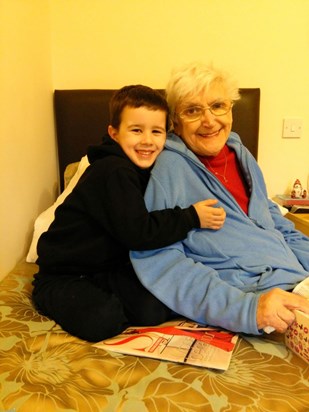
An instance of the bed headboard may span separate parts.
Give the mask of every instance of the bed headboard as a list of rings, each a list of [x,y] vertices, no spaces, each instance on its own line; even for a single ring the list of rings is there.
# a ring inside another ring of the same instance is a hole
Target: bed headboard
[[[65,168],[68,164],[79,161],[86,153],[88,145],[93,144],[99,144],[104,134],[106,133],[109,122],[109,101],[115,90],[109,89],[82,89],[80,90],[55,90],[54,95],[54,104],[56,128],[58,151],[60,186],[61,192],[63,189],[63,176]],[[239,134],[243,142],[257,159],[258,143],[259,121],[260,89],[256,88],[240,88],[241,99],[237,101],[233,108],[233,130]]]

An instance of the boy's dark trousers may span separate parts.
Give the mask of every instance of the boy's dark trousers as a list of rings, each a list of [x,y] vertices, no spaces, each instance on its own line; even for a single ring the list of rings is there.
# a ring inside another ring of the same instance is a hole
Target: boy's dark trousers
[[[158,300],[147,290],[143,287],[136,275],[130,263],[109,271],[92,275],[50,275],[43,273],[35,275],[33,294],[33,300],[38,311],[52,319],[66,331],[75,336],[88,341],[96,342],[118,334],[129,326],[143,326],[159,324],[171,318],[172,311]]]

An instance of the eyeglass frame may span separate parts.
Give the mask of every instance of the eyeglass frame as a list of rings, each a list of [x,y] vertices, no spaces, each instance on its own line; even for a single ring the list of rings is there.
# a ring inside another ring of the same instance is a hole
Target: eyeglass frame
[[[200,105],[193,105],[185,108],[180,112],[175,114],[187,122],[193,122],[199,120],[200,120],[201,117],[204,116],[206,110],[209,110],[212,115],[216,117],[219,117],[227,114],[232,108],[235,102],[233,101],[229,101],[230,105],[228,109],[228,110],[221,114],[217,114],[212,112],[212,106],[216,105],[217,104],[222,102],[219,101],[215,102],[211,105],[209,107],[205,107]],[[194,108],[200,108],[204,111],[199,115],[200,116],[193,119],[190,119],[182,114],[186,110]]]

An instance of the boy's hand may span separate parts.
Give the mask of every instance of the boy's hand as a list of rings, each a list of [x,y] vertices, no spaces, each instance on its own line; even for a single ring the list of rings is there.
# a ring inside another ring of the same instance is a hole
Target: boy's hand
[[[199,218],[200,222],[200,227],[203,228],[213,229],[216,230],[221,228],[225,222],[226,214],[225,210],[221,207],[215,207],[213,206],[219,202],[215,199],[208,199],[192,204],[195,208]]]

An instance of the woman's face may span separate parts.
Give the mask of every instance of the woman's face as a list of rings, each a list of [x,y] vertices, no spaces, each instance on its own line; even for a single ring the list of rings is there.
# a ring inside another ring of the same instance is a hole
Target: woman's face
[[[174,126],[175,133],[180,136],[189,149],[191,149],[195,154],[203,156],[216,156],[224,146],[231,131],[232,123],[232,110],[229,110],[226,114],[218,116],[213,115],[209,110],[205,110],[200,119],[190,122],[176,115],[176,120]],[[207,94],[203,93],[196,96],[189,95],[185,98],[180,103],[176,108],[176,113],[180,113],[184,109],[193,106],[199,106],[208,107],[218,102],[226,101],[230,101],[224,88],[222,85],[214,85],[209,88]]]

